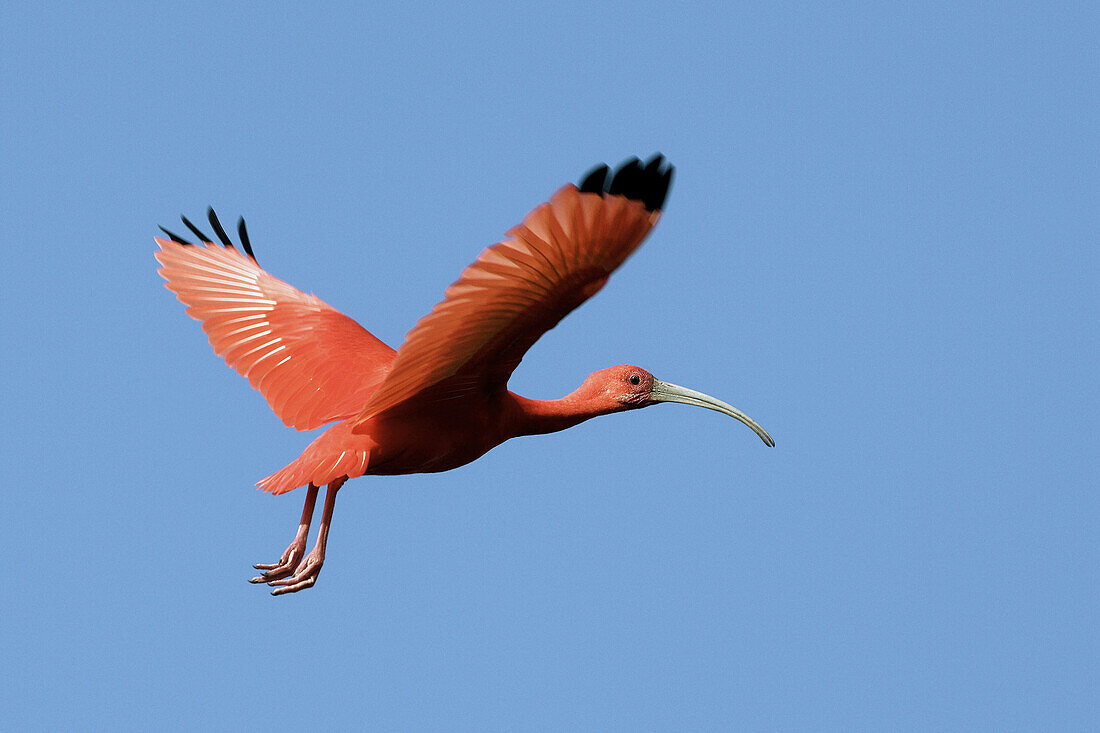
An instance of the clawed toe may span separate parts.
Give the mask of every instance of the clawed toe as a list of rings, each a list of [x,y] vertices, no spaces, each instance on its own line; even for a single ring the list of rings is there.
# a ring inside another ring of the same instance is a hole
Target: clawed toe
[[[249,582],[253,584],[266,583],[281,579],[293,573],[293,568],[284,569],[283,568],[266,571],[257,576],[250,578]]]
[[[279,579],[270,580],[269,585],[276,588],[271,594],[276,596],[296,592],[311,587],[315,584],[323,563],[323,559],[311,553],[300,563],[291,576]]]
[[[253,568],[260,570],[271,570],[279,568],[287,564],[288,560],[285,556],[276,563],[272,564],[254,564]]]
[[[250,579],[249,582],[255,584],[268,582],[281,579],[294,574],[299,566],[305,547],[292,544],[284,553],[278,562],[273,564],[255,564],[253,568],[264,571],[259,575]]]
[[[316,581],[316,577],[309,577],[302,581],[293,585],[279,588],[271,592],[272,597],[296,592],[313,586]]]

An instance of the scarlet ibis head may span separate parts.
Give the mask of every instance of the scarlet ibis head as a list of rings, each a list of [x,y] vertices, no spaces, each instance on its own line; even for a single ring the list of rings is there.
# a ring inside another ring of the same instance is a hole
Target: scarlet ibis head
[[[645,407],[665,402],[675,402],[708,408],[735,418],[749,427],[770,447],[774,447],[774,440],[757,422],[740,410],[725,402],[701,392],[659,380],[646,370],[632,365],[620,365],[592,373],[578,392],[584,392],[589,399],[605,403],[608,413]]]

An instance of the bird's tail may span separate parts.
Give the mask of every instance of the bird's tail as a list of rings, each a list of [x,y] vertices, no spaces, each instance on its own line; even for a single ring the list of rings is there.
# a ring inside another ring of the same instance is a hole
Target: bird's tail
[[[317,437],[298,458],[283,468],[257,481],[257,487],[275,495],[282,494],[309,483],[319,486],[328,484],[342,477],[353,478],[364,475],[370,462],[370,438],[363,436],[350,437],[350,428],[346,421],[334,426]]]

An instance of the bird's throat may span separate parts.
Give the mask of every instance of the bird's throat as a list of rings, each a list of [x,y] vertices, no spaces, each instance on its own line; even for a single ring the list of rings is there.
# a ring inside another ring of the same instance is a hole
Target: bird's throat
[[[567,429],[591,418],[616,411],[616,406],[591,399],[587,399],[574,393],[558,400],[532,400],[512,394],[512,424],[511,437],[551,433]]]

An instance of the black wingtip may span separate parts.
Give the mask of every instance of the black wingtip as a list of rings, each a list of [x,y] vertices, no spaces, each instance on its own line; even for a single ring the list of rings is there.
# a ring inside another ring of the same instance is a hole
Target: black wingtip
[[[207,218],[223,246],[236,249],[232,242],[227,235],[212,207],[208,207],[207,214]]]
[[[208,207],[207,217],[219,241],[224,247],[235,249],[237,248],[229,237],[212,207]],[[254,261],[257,261],[249,240],[243,217],[239,220],[238,229],[242,246],[246,254]],[[203,243],[212,244],[213,240],[200,230],[185,216],[181,216],[181,220],[190,231]],[[174,242],[183,245],[193,246],[193,243],[160,226],[159,228]]]
[[[199,238],[200,242],[209,243],[213,241],[201,231],[185,216],[181,216],[181,220],[185,225],[195,236]]]
[[[608,174],[610,170],[606,164],[602,164],[592,169],[584,178],[579,187],[580,193],[603,193],[606,189],[606,182]]]
[[[181,245],[192,246],[194,244],[186,240],[162,226],[157,227],[173,241]]]
[[[257,261],[252,248],[247,232],[244,218],[240,217],[238,224],[238,232],[241,243],[248,256],[252,258],[255,263]]]
[[[579,187],[581,193],[606,193],[610,195],[621,195],[630,199],[642,201],[648,211],[657,211],[663,207],[671,184],[674,168],[660,153],[656,153],[643,165],[639,159],[635,157],[623,162],[611,176],[607,165],[599,165],[586,175]]]

